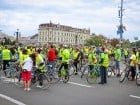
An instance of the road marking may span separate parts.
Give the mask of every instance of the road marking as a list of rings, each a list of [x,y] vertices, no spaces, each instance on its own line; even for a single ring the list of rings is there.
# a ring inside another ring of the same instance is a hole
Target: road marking
[[[129,94],[130,97],[140,99],[140,96],[130,95]]]
[[[14,103],[18,105],[27,105],[19,101],[5,95],[1,94],[0,93],[0,97],[1,97]]]
[[[73,82],[69,82],[67,83],[72,84],[84,87],[92,88],[92,86],[86,85],[81,84]]]

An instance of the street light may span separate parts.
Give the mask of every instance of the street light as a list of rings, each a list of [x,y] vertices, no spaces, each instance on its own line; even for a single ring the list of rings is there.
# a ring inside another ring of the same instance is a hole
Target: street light
[[[136,43],[138,39],[138,37],[134,37],[135,43],[135,49],[137,47]]]
[[[75,37],[75,44],[77,47],[78,36],[77,34]]]
[[[18,43],[19,38],[21,34],[19,31],[19,29],[17,29],[17,31],[13,34],[16,35],[16,43]]]

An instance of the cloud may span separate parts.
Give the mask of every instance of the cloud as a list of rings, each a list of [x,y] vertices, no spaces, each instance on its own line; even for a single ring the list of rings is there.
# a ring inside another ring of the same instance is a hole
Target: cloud
[[[32,35],[36,33],[37,33],[38,25],[42,23],[46,23],[50,21],[50,20],[55,23],[58,23],[70,26],[82,28],[90,28],[92,33],[95,32],[93,33],[103,34],[109,37],[113,36],[115,37],[119,37],[116,33],[117,29],[117,25],[119,25],[118,11],[118,7],[120,4],[120,0],[108,0],[108,2],[105,0],[1,0],[0,7],[0,30],[1,28],[10,34],[14,34],[12,33],[18,28],[22,31],[23,35],[27,35],[25,36]],[[128,38],[133,39],[133,35],[131,34],[139,34],[139,26],[140,22],[139,18],[140,14],[140,8],[138,4],[140,4],[138,0],[137,1],[129,0],[124,0],[124,8],[126,9],[124,12],[123,20],[123,24],[126,25],[126,26],[128,30],[123,34]]]

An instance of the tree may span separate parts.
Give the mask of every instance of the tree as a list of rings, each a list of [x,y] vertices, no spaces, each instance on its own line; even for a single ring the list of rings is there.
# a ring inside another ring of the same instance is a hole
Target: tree
[[[98,47],[101,46],[105,44],[105,42],[104,38],[103,38],[100,36],[94,35],[96,36],[94,36],[89,39],[87,39],[85,45],[89,46],[93,46],[91,45],[96,46]]]
[[[125,48],[128,47],[126,48],[130,47],[130,41],[128,40],[123,40],[123,45],[121,45]]]
[[[119,40],[116,38],[114,38],[110,40],[110,44],[114,47],[116,47],[117,44],[119,44]]]
[[[139,40],[135,42],[133,42],[131,43],[131,47],[140,47],[140,40]]]

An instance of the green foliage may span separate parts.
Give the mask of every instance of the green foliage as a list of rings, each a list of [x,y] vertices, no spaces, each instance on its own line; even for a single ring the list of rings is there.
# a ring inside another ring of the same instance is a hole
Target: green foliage
[[[139,41],[133,42],[131,43],[131,47],[140,47],[140,39]]]
[[[110,42],[111,46],[116,47],[117,44],[119,44],[119,40],[116,38],[114,38],[110,40]]]
[[[93,45],[99,47],[97,46],[101,46],[105,44],[105,41],[103,37],[101,36],[94,36],[89,39],[87,39],[85,45],[88,46],[92,46]]]
[[[7,38],[5,37],[1,39],[0,42],[1,45],[16,45],[16,41],[11,41],[10,38]],[[21,44],[20,42],[19,44]]]
[[[123,40],[123,45],[121,45],[125,48],[129,48],[131,44],[129,40]]]

